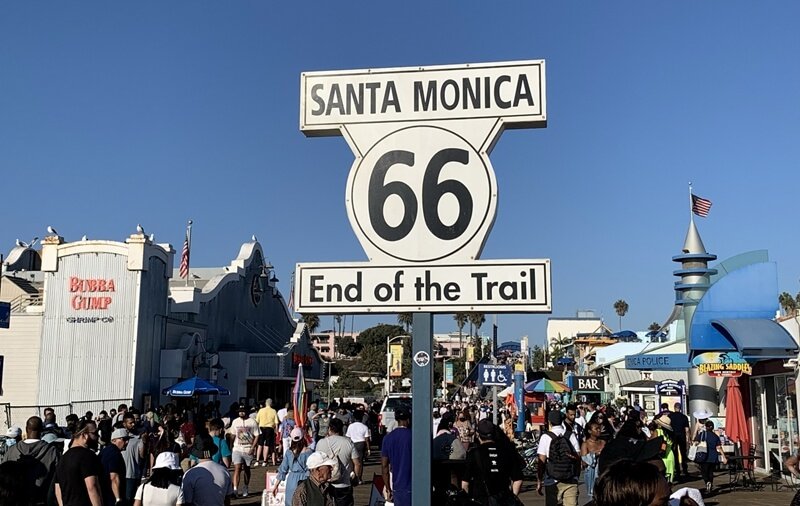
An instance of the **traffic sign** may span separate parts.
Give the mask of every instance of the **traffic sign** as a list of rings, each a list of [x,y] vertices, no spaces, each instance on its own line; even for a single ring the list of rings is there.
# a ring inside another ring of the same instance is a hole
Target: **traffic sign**
[[[419,351],[414,355],[413,359],[414,363],[420,367],[426,367],[430,362],[430,356],[427,352],[423,351]]]
[[[478,372],[478,381],[483,386],[509,386],[513,379],[511,367],[507,365],[480,364]]]

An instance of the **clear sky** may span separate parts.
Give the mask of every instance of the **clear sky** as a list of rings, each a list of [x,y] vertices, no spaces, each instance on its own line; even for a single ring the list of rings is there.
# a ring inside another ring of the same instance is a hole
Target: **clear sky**
[[[622,297],[631,306],[622,326],[639,330],[668,316],[674,299],[671,257],[679,253],[689,221],[687,183],[693,181],[696,193],[713,201],[710,218],[697,220],[706,248],[723,259],[748,250],[767,249],[778,264],[780,290],[799,292],[797,197],[800,193],[800,3],[793,1],[556,2],[416,1],[301,2],[172,0],[125,2],[2,2],[0,13],[0,250],[8,253],[17,238],[27,241],[52,225],[69,241],[82,237],[124,240],[138,224],[180,250],[187,218],[194,219],[193,266],[227,265],[243,243],[256,233],[287,292],[295,262],[366,260],[345,215],[344,188],[353,156],[342,137],[307,138],[298,130],[301,71],[390,67],[534,59],[547,60],[548,128],[505,132],[492,155],[500,193],[497,218],[482,258],[552,258],[553,316],[571,316],[578,309],[596,309],[615,330],[619,324],[611,304]],[[543,339],[547,315],[500,316],[501,342],[529,334],[533,343]],[[356,317],[355,329],[394,318]],[[436,319],[437,332],[455,329],[450,315]]]

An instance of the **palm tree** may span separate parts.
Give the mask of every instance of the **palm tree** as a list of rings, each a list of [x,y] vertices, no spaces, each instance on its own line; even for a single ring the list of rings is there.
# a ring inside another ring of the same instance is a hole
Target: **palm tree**
[[[648,331],[656,331],[660,330],[661,326],[656,322],[652,322],[648,327]]]
[[[564,356],[565,352],[565,348],[573,341],[568,337],[562,337],[560,331],[557,338],[551,338],[550,343],[550,347],[552,350],[550,359],[555,366],[558,359]]]
[[[480,343],[479,351],[480,349],[479,357],[477,357],[478,360],[483,357],[484,353],[483,347],[483,343],[479,336],[480,336],[479,330],[482,324],[485,323],[485,317],[484,313],[473,312],[467,313],[467,317],[470,324],[471,332],[474,328],[474,335],[473,339],[476,346]]]
[[[622,319],[628,311],[629,307],[628,303],[622,299],[620,299],[614,303],[613,307],[616,313],[619,317],[619,329],[622,330],[622,325],[621,323]]]
[[[405,312],[403,313],[398,313],[397,318],[398,324],[404,327],[407,333],[408,333],[412,325],[413,321],[413,317],[412,313]]]
[[[307,327],[310,334],[314,333],[317,328],[318,328],[320,324],[320,320],[318,315],[311,313],[301,314],[301,320]]]
[[[793,315],[797,308],[797,300],[788,293],[784,291],[779,295],[778,300],[784,312],[788,316]]]

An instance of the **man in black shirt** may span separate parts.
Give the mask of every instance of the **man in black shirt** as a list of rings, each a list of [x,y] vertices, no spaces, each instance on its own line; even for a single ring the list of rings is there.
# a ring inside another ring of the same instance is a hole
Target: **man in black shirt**
[[[98,446],[98,438],[97,427],[94,421],[82,420],[73,436],[71,448],[61,457],[56,468],[55,491],[58,502],[62,506],[103,506],[103,501],[100,483],[103,472],[99,457],[94,453]]]
[[[687,444],[690,439],[690,423],[688,417],[682,413],[682,407],[680,403],[674,403],[674,412],[669,412],[670,424],[674,432],[674,440],[672,450],[674,452],[676,480],[680,481],[682,475],[684,479],[688,477],[688,448]]]
[[[99,455],[104,472],[101,481],[101,488],[105,505],[110,506],[118,503],[125,498],[126,486],[126,466],[122,452],[124,451],[131,436],[125,428],[119,428],[114,430],[111,436],[110,444],[103,448]]]
[[[488,418],[478,423],[476,432],[478,437],[479,445],[468,452],[465,472],[462,481],[462,487],[473,499],[482,504],[489,504],[492,499],[500,503],[506,503],[514,496],[518,496],[522,483],[522,469],[517,464],[520,460],[513,455],[509,455],[507,449],[495,441],[495,427]]]

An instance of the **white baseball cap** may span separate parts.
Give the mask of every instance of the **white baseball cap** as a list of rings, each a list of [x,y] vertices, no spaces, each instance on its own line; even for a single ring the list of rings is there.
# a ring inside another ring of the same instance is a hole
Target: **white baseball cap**
[[[313,469],[324,466],[329,466],[333,467],[338,461],[328,458],[328,456],[321,452],[314,452],[307,458],[306,463],[306,467],[309,469]]]
[[[7,437],[14,438],[21,436],[22,432],[22,429],[18,426],[12,426],[7,430],[6,435]]]

